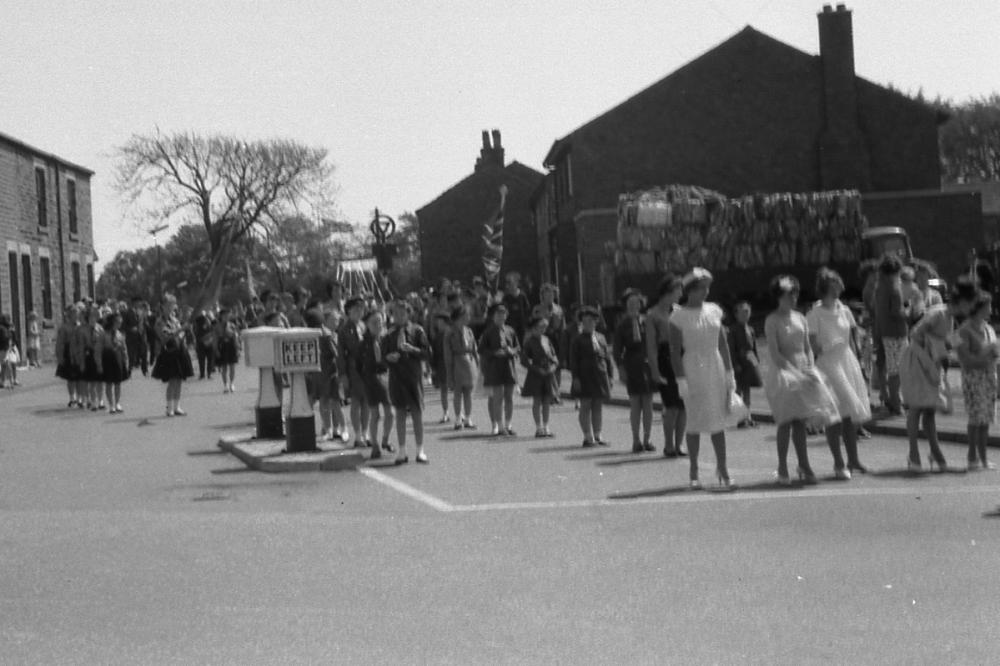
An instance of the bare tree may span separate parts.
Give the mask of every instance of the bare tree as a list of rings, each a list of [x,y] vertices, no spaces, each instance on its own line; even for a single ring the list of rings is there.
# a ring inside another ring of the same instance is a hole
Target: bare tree
[[[333,167],[328,163],[326,149],[308,147],[294,141],[277,139],[246,141],[231,137],[190,133],[164,134],[158,131],[150,135],[134,135],[116,151],[116,188],[131,205],[142,207],[162,221],[197,219],[204,228],[211,258],[210,269],[202,286],[199,305],[217,300],[233,244],[247,237],[266,238],[284,220],[308,210],[322,212],[331,205]]]
[[[941,157],[944,177],[947,182],[974,182],[1000,180],[1000,92],[985,97],[972,99],[962,104],[947,105],[951,118],[941,129]]]

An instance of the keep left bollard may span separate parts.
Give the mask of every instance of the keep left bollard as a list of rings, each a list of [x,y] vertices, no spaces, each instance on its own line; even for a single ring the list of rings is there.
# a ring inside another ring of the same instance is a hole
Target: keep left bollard
[[[282,408],[275,381],[274,369],[277,364],[277,350],[276,339],[285,329],[277,327],[257,327],[245,331],[242,336],[246,366],[259,368],[259,382],[258,399],[255,408],[255,438],[260,439],[280,439],[284,434],[282,426]]]
[[[306,373],[321,371],[319,352],[320,330],[308,328],[283,329],[275,338],[275,371],[290,374],[290,399],[289,411],[285,426],[286,442],[286,452],[291,453],[317,450],[314,414],[306,383]]]

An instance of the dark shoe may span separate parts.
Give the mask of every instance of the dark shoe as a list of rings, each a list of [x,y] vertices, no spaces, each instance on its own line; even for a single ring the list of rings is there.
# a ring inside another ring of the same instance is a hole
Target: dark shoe
[[[366,442],[365,442],[361,440],[355,440],[354,445],[353,443],[353,448],[366,448]]]
[[[187,415],[186,412],[181,409],[181,408],[178,407],[174,409],[174,415],[176,416],[180,416],[182,417]]]
[[[376,460],[382,458],[382,452],[380,448],[373,448],[369,458],[369,460]]]
[[[740,429],[745,429],[749,427],[751,425],[748,420],[743,420],[739,422],[738,421],[737,428]]]
[[[509,427],[507,427],[505,431],[506,436],[512,437],[516,437],[516,433],[513,428]]]
[[[408,463],[409,461],[408,456],[404,456],[401,458],[397,458],[394,463],[396,466],[400,466]]]
[[[643,446],[643,450],[647,452],[654,452],[656,451],[656,447],[649,442],[645,442]]]
[[[597,438],[596,443],[600,446],[606,446],[604,447],[610,446],[610,442],[607,441],[600,438]]]
[[[633,444],[632,449],[632,453],[637,454],[643,453],[644,451],[643,445],[637,442]]]
[[[868,469],[863,465],[859,462],[852,462],[848,464],[848,470],[859,473],[864,474],[868,474]]]
[[[583,445],[582,443],[583,448],[591,448],[596,446],[597,445],[594,441],[584,440]]]
[[[663,452],[663,457],[673,459],[678,457],[678,454],[676,450],[669,450],[665,448]]]
[[[424,452],[421,452],[417,454],[415,459],[418,464],[429,464],[429,460]]]
[[[676,451],[677,458],[678,457],[687,457],[687,452],[679,448]]]
[[[391,444],[387,443],[383,443],[381,446],[381,450],[386,453],[395,453],[395,449]]]

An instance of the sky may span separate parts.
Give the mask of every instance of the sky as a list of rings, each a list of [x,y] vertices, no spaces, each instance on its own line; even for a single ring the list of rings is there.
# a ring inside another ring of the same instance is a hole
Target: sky
[[[106,262],[119,250],[150,245],[149,222],[135,218],[113,188],[114,149],[133,134],[162,130],[228,134],[246,138],[285,137],[327,149],[335,171],[339,219],[366,225],[375,206],[392,215],[418,209],[472,171],[484,129],[500,128],[507,157],[538,169],[551,143],[720,43],[748,24],[805,52],[819,53],[816,15],[823,2],[802,0],[520,1],[494,2],[443,0],[296,1],[172,0],[165,2],[40,0],[32,2],[5,1],[0,20],[0,131],[91,169],[96,252]],[[857,74],[905,91],[960,100],[1000,90],[995,64],[1000,62],[1000,3],[995,0],[857,0],[852,3]]]

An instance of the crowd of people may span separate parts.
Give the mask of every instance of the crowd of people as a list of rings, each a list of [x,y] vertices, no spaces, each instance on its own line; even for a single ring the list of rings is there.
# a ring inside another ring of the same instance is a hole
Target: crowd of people
[[[868,471],[859,458],[858,442],[873,411],[869,388],[874,387],[887,414],[907,413],[909,470],[923,471],[918,442],[921,424],[929,445],[930,469],[948,469],[937,440],[935,414],[952,409],[946,370],[949,356],[956,356],[962,368],[962,390],[968,418],[968,469],[992,468],[985,449],[996,406],[998,344],[989,320],[992,299],[970,278],[957,279],[947,301],[929,283],[934,271],[929,265],[903,266],[895,256],[886,256],[870,268],[862,308],[854,310],[842,301],[844,282],[838,274],[824,267],[816,277],[817,302],[800,312],[798,279],[787,274],[774,277],[770,290],[775,305],[762,326],[769,362],[762,364],[749,303],[740,301],[728,315],[709,299],[713,275],[698,267],[682,276],[664,275],[651,304],[638,289],[622,294],[620,313],[610,327],[598,308],[573,306],[563,311],[556,286],[543,283],[534,304],[511,273],[497,294],[479,277],[466,286],[444,279],[434,288],[386,303],[367,294],[345,294],[341,284],[333,280],[321,298],[302,288],[289,293],[266,291],[246,303],[194,312],[168,294],[154,313],[145,300],[84,302],[68,306],[56,339],[57,375],[66,381],[70,408],[122,413],[122,385],[137,371],[164,382],[167,417],[186,415],[180,404],[183,382],[195,375],[194,355],[200,380],[220,374],[223,393],[233,393],[242,330],[255,326],[306,327],[320,330],[320,369],[307,377],[308,394],[320,416],[323,437],[371,449],[371,459],[394,453],[396,464],[407,464],[407,424],[411,425],[417,463],[428,463],[423,436],[426,385],[433,386],[441,408],[440,424],[452,423],[455,430],[476,430],[475,390],[484,387],[490,436],[516,436],[512,421],[516,393],[530,400],[536,438],[552,437],[550,407],[562,401],[563,372],[569,375],[569,393],[577,410],[583,447],[609,446],[603,430],[603,411],[616,376],[628,393],[633,454],[657,451],[653,438],[653,397],[658,393],[662,404],[663,456],[689,458],[689,486],[701,488],[698,461],[702,434],[712,442],[719,488],[736,488],[726,463],[726,428],[756,428],[749,411],[752,388],[762,387],[777,427],[777,480],[785,485],[792,483],[787,460],[790,447],[796,453],[796,475],[805,484],[817,483],[805,443],[809,431],[824,430],[838,480]],[[6,315],[0,315],[0,349],[5,383],[16,386],[19,346]],[[37,318],[29,318],[29,360],[38,363]],[[276,388],[281,391],[286,380],[275,374]]]

